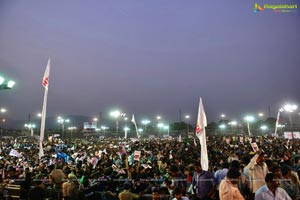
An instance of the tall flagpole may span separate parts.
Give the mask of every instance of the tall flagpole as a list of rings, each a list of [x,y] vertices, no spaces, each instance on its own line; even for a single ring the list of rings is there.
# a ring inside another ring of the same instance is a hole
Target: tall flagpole
[[[140,137],[139,134],[137,126],[134,115],[133,113],[131,122],[135,125],[136,132],[138,139]]]
[[[44,75],[42,84],[45,89],[44,94],[43,107],[42,111],[41,124],[40,132],[39,147],[39,158],[40,160],[43,155],[44,157],[43,146],[44,135],[45,127],[46,111],[47,103],[48,87],[49,83],[50,67],[50,60],[49,58],[48,62]]]

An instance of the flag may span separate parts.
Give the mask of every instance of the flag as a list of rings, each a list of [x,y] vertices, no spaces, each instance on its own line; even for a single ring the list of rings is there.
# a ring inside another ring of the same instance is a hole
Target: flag
[[[44,75],[42,83],[42,85],[47,91],[48,89],[49,82],[50,68],[50,60],[49,58],[48,62]]]
[[[279,123],[280,115],[281,110],[279,109],[277,116],[276,122],[275,125],[275,136],[277,136],[277,128]]]
[[[138,131],[137,125],[135,119],[134,115],[133,113],[131,122],[135,125],[136,132],[138,139],[140,137]]]
[[[208,169],[208,158],[206,142],[206,135],[205,128],[207,125],[207,121],[206,116],[203,105],[201,96],[200,99],[198,113],[196,129],[196,136],[199,138],[201,147],[201,166],[203,170],[207,171]]]
[[[41,122],[40,134],[39,143],[39,160],[43,155],[44,157],[43,146],[44,134],[45,128],[46,110],[47,105],[47,101],[48,89],[49,84],[50,66],[50,59],[49,59],[47,64],[43,79],[42,84],[42,85],[45,89],[44,94],[44,98],[42,111]]]

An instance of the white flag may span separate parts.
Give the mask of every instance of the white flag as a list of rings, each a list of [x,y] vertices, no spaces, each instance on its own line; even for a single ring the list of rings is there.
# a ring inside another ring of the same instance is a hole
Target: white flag
[[[138,139],[140,137],[139,134],[137,126],[135,119],[134,114],[132,116],[132,120],[131,121],[135,126],[137,137]]]
[[[199,138],[201,146],[201,166],[203,170],[207,171],[208,169],[208,158],[206,142],[206,135],[205,128],[207,125],[207,121],[206,116],[203,105],[201,96],[200,99],[198,113],[196,129],[196,136]]]
[[[41,120],[40,136],[39,143],[39,157],[40,159],[43,155],[44,157],[43,146],[44,134],[45,128],[46,110],[47,105],[47,101],[48,89],[49,84],[50,66],[50,60],[49,58],[47,65],[44,75],[42,83],[42,85],[45,89],[44,93],[44,97],[42,113]]]

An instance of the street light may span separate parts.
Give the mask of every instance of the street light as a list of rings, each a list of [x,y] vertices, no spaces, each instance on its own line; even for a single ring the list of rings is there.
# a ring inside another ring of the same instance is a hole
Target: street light
[[[258,114],[259,117],[263,117],[264,115],[264,113],[260,112]]]
[[[250,116],[246,116],[244,119],[247,123],[248,132],[249,136],[251,136],[250,127],[249,123],[253,122],[255,119],[254,117],[249,115]]]
[[[24,127],[29,129],[31,134],[32,137],[34,132],[33,129],[37,126],[34,124],[28,123],[30,124],[25,124]]]
[[[261,125],[263,126],[260,126],[260,129],[263,131],[265,131],[269,128],[265,125]]]
[[[98,118],[94,117],[96,118],[93,118],[93,122],[94,121],[96,126],[95,127],[97,130],[97,124]]]
[[[71,134],[71,140],[73,138],[72,135],[73,130],[74,130],[78,129],[74,126],[72,127],[68,127],[68,131],[69,129]]]
[[[57,119],[58,119],[58,124],[59,122],[62,126],[62,138],[64,138],[64,125],[65,123],[69,123],[71,121],[69,119],[65,119],[59,116]]]
[[[147,126],[150,122],[151,121],[147,119],[143,119],[145,120],[142,120],[142,123],[145,127],[145,134],[147,131]]]
[[[223,120],[226,116],[225,114],[224,114],[222,114],[220,115]]]
[[[295,111],[298,107],[297,105],[293,104],[285,104],[284,106],[279,108],[276,121],[275,126],[275,135],[277,135],[277,128],[279,123],[280,115],[281,112],[285,111],[289,113],[290,126],[292,129],[292,122],[291,113]]]
[[[169,133],[169,125],[163,125],[163,129],[166,130],[167,130],[168,136],[169,137],[170,136]]]
[[[15,84],[15,82],[11,80],[6,81],[6,79],[0,76],[0,90],[3,89],[9,89],[13,88],[13,87]]]
[[[185,115],[186,123],[187,135],[187,137],[189,133],[189,129],[188,120],[190,119],[190,115]]]

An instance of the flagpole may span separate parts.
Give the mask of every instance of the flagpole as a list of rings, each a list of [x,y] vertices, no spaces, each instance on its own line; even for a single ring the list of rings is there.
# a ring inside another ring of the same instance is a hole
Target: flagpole
[[[39,149],[39,157],[40,159],[43,155],[44,157],[43,146],[44,135],[45,127],[45,121],[47,100],[48,91],[46,88],[44,92],[44,97],[42,113],[41,124],[40,132]]]
[[[280,115],[281,109],[279,109],[278,112],[275,125],[275,136],[277,136],[277,130],[279,122]]]
[[[49,83],[50,67],[50,60],[49,58],[47,65],[44,75],[42,84],[45,89],[44,94],[43,106],[42,110],[41,123],[40,133],[39,144],[39,158],[40,160],[43,155],[44,157],[43,146],[44,135],[45,127],[46,111],[47,103],[48,87]]]

